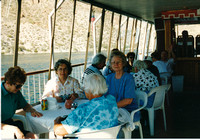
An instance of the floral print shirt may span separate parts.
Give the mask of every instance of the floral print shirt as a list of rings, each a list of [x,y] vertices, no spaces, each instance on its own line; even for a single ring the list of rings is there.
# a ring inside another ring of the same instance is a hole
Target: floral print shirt
[[[109,96],[104,96],[92,99],[90,101],[80,105],[68,115],[68,116],[65,120],[61,122],[68,133],[71,134],[78,131],[79,132],[84,132],[93,130],[97,130],[104,129],[116,126],[118,125],[118,116],[119,114],[117,105],[116,100],[112,95],[107,95]]]
[[[80,87],[80,85],[77,79],[74,78],[70,76],[68,76],[66,81],[65,81],[64,85],[61,83],[58,77],[53,78],[47,82],[47,85],[46,83],[45,88],[42,98],[49,97],[53,97],[53,93],[56,96],[65,95],[66,93],[66,95],[74,93],[77,93],[79,96],[79,98],[83,98],[85,97],[83,93],[83,91]]]

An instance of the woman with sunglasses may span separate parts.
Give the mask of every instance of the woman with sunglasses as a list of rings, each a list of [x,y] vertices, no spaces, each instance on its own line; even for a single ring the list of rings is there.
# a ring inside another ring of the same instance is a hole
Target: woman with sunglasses
[[[20,91],[22,87],[26,80],[26,78],[25,71],[18,66],[14,66],[16,67],[10,67],[6,73],[5,74],[5,82],[2,82],[1,87],[1,130],[9,131],[14,133],[14,137],[18,139],[20,139],[27,138],[25,139],[34,138],[38,138],[36,135],[31,132],[24,130],[23,125],[21,121],[14,121],[12,118],[14,115],[17,109],[19,109],[24,108],[22,109],[26,112],[31,112],[31,115],[34,117],[40,117],[43,115],[42,114],[36,111],[31,105],[27,103],[22,94]]]

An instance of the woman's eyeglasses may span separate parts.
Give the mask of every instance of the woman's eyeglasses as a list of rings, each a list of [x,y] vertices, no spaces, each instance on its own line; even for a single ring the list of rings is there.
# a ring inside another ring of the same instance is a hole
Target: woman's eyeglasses
[[[116,64],[117,65],[122,64],[122,61],[116,61],[118,62],[113,61],[115,62],[111,62],[111,65],[115,65]]]
[[[18,89],[20,88],[24,85],[20,85],[14,84],[17,90]]]

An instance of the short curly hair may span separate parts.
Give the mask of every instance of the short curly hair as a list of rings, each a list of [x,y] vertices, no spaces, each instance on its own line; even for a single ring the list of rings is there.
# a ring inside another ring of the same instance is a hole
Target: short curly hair
[[[61,64],[65,64],[67,66],[68,74],[69,75],[70,75],[72,71],[72,67],[70,62],[68,60],[64,59],[59,59],[55,64],[54,68],[56,72],[58,69],[58,68]]]
[[[23,69],[18,66],[13,66],[15,67],[10,67],[6,73],[4,74],[5,76],[5,81],[8,81],[9,84],[23,83],[24,84],[26,80],[26,71],[25,73],[24,69]]]
[[[97,73],[91,73],[93,74],[89,74],[84,80],[84,89],[86,93],[91,93],[89,94],[97,95],[102,94],[102,95],[106,93],[108,89],[108,87],[107,87],[105,78],[101,75]]]
[[[148,66],[144,61],[140,60],[136,60],[133,65],[133,67],[135,67],[139,70],[143,69],[147,69]]]
[[[123,66],[124,68],[127,64],[126,57],[123,52],[119,51],[114,51],[113,53],[112,51],[110,58],[109,57],[109,62],[111,65],[111,61],[114,56],[120,57],[122,60]]]

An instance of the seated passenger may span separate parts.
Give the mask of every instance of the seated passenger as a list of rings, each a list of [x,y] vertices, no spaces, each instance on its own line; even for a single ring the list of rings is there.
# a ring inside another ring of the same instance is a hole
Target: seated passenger
[[[146,92],[148,94],[150,90],[154,88],[159,86],[159,83],[156,76],[148,70],[146,69],[147,67],[146,63],[144,61],[138,60],[134,63],[135,74],[134,72],[133,76],[135,80],[135,86],[137,90],[140,90]],[[147,107],[151,107],[153,103],[155,95],[156,94],[154,94],[149,97],[148,98]]]
[[[78,80],[68,75],[70,75],[72,71],[71,63],[68,61],[64,59],[59,59],[56,63],[54,68],[57,75],[56,77],[49,80],[45,86],[45,89],[43,94],[42,99],[48,97],[52,97],[56,98],[58,102],[64,102],[66,97],[69,96],[69,98],[73,99],[73,100],[77,98],[84,98],[84,95],[79,83]]]
[[[115,72],[112,68],[110,62],[110,60],[108,60],[106,66],[103,71],[103,74],[106,79],[107,76],[108,75]],[[126,62],[126,66],[124,66],[123,70],[124,68],[124,72],[126,72],[130,73],[129,69]],[[120,51],[116,48],[111,51],[111,56],[113,52]]]
[[[95,56],[94,57],[92,60],[92,64],[88,67],[86,69],[83,74],[83,76],[81,80],[81,84],[83,85],[84,84],[83,81],[84,83],[84,78],[88,76],[87,75],[91,74],[92,73],[97,73],[101,75],[102,75],[102,72],[99,70],[103,69],[103,68],[106,64],[105,65],[106,60],[106,56],[104,56],[104,55],[100,53]]]
[[[74,110],[70,113],[66,119],[61,117],[57,117],[54,121],[54,131],[56,135],[65,136],[63,135],[71,134],[77,132],[79,132],[104,129],[116,126],[118,125],[118,115],[119,115],[116,101],[114,97],[110,95],[106,97],[102,96],[107,92],[107,86],[104,77],[96,73],[95,73],[88,75],[84,80],[84,87],[86,96],[89,100],[89,101],[80,105]]]
[[[114,73],[108,75],[106,79],[106,80],[108,87],[108,91],[106,95],[113,95],[116,99],[118,108],[123,108],[130,112],[133,110],[137,109],[138,107],[137,103],[135,101],[135,84],[134,79],[132,75],[126,72],[124,72],[124,67],[125,67],[127,62],[126,59],[125,55],[121,52],[119,51],[115,51],[117,52],[113,52],[110,57],[110,62],[111,66],[114,71]],[[134,116],[134,121],[138,121],[140,118],[140,114],[138,111]]]
[[[152,64],[152,58],[149,56],[147,56],[147,58],[146,56],[144,61],[147,65],[147,70],[148,70],[154,74],[157,78],[160,86],[161,84],[161,80],[158,68]]]
[[[31,115],[34,117],[39,117],[43,116],[42,114],[38,112],[28,103],[26,101],[23,96],[21,92],[20,93],[21,88],[25,82],[26,81],[26,77],[25,72],[24,70],[17,66],[13,67],[10,67],[6,73],[5,74],[5,82],[2,82],[1,87],[1,130],[13,132],[14,133],[14,137],[18,139],[22,139],[27,138],[25,139],[33,138],[31,139],[38,138],[36,135],[31,132],[24,130],[23,123],[20,121],[14,121],[12,118],[14,115],[17,109],[22,109],[22,107],[25,112],[31,112]]]
[[[133,64],[135,57],[135,53],[133,52],[129,52],[127,55],[128,62],[127,65],[128,70],[129,74],[131,72],[133,72]]]
[[[158,69],[160,74],[161,73],[167,72],[167,68],[165,63],[164,62],[160,60],[160,54],[156,51],[151,54],[151,55],[153,63],[153,65],[155,65]]]
[[[169,54],[170,54],[168,57],[168,51],[165,50],[161,52],[161,62],[162,60],[165,64],[167,68],[167,73],[168,71],[171,75],[173,73],[174,69],[175,61],[174,63],[175,59],[175,53],[174,55],[172,44],[169,48]]]

